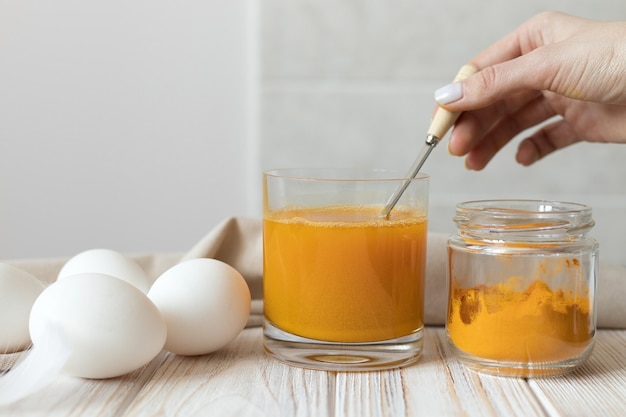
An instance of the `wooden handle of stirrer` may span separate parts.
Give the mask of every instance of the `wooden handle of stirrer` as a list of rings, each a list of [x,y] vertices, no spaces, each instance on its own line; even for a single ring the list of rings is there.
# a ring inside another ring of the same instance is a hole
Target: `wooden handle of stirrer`
[[[460,114],[460,112],[451,112],[440,107],[439,106],[433,118],[430,126],[427,132],[428,136],[434,136],[437,141],[441,140],[445,135],[449,129],[453,126]],[[477,68],[472,65],[467,64],[460,69],[453,82],[457,82],[462,80],[477,72]]]

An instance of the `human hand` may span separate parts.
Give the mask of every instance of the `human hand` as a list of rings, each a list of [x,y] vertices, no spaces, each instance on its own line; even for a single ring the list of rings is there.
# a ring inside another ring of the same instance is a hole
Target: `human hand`
[[[554,151],[580,141],[626,143],[626,22],[603,22],[575,17],[556,12],[545,12],[532,18],[513,32],[485,50],[469,62],[481,70],[462,82],[448,85],[436,91],[435,97],[440,105],[451,111],[463,111],[451,135],[448,147],[451,154],[459,156],[466,155],[466,167],[477,170],[484,168],[497,152],[518,134],[555,116],[560,116],[558,120],[534,132],[520,143],[516,157],[520,164],[529,165]]]

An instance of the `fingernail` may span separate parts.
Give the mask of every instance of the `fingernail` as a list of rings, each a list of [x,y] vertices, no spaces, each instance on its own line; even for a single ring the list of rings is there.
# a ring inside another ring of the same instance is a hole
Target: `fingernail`
[[[434,94],[435,101],[441,105],[445,105],[456,101],[462,98],[463,94],[462,84],[460,82],[456,82],[442,87],[436,90]]]

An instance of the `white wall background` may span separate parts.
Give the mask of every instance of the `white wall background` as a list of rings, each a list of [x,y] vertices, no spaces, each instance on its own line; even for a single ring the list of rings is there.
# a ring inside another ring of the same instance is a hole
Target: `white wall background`
[[[467,1],[459,0],[265,0],[261,8],[262,26],[262,167],[303,166],[352,166],[408,169],[423,145],[434,104],[433,91],[451,80],[460,66],[481,50],[538,12],[551,9],[597,19],[626,20],[626,3],[622,0],[539,0],[512,1],[490,0]],[[518,166],[513,159],[520,135],[482,172],[466,172],[462,159],[449,156],[444,142],[432,153],[423,170],[431,175],[430,230],[453,233],[455,229],[452,219],[455,205],[461,201],[486,198],[542,198],[574,201],[589,204],[593,207],[597,224],[592,234],[601,242],[601,259],[626,264],[626,163],[626,145],[579,144],[548,157],[529,168]]]
[[[527,0],[520,2],[493,0],[260,0],[155,1],[0,0],[0,258],[70,255],[92,247],[110,247],[127,252],[184,251],[224,217],[231,215],[260,215],[260,170],[288,166],[343,166],[408,168],[421,148],[433,107],[432,91],[451,80],[458,68],[477,52],[541,10],[555,9],[593,18],[626,21],[626,3],[622,0]],[[570,200],[592,204],[597,222],[594,235],[600,240],[602,259],[625,264],[626,146],[580,144],[553,155],[530,168],[518,167],[513,159],[516,143],[511,144],[482,172],[466,172],[462,160],[448,156],[444,143],[434,151],[424,170],[431,175],[431,230],[453,232],[452,216],[456,202],[482,198],[544,198]]]
[[[87,1],[73,0],[1,0],[0,5],[0,258],[67,256],[94,247],[107,247],[126,252],[185,251],[225,216],[252,214],[258,185],[258,142],[256,121],[258,89],[258,16],[254,1],[207,0],[203,1],[127,0]]]

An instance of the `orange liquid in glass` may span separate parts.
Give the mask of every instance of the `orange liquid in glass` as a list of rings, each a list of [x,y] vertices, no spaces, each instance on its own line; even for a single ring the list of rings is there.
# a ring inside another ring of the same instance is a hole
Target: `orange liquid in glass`
[[[267,214],[264,220],[264,309],[266,318],[277,328],[302,337],[333,342],[369,342],[393,339],[411,334],[423,327],[423,296],[427,233],[427,219],[425,214],[414,210],[396,208],[389,219],[378,218],[382,207],[367,207],[347,205],[300,209],[287,209]]]

